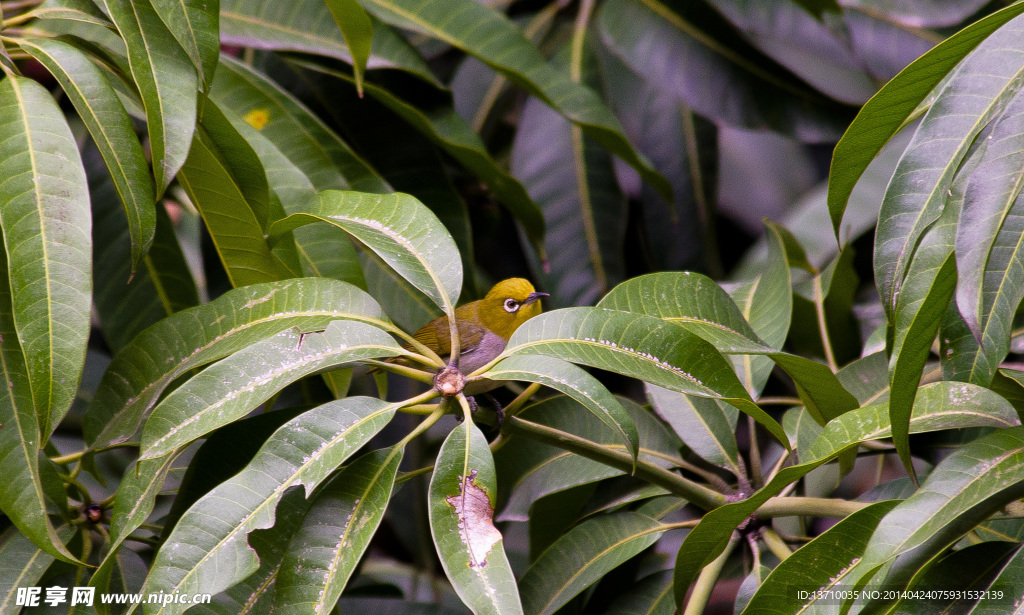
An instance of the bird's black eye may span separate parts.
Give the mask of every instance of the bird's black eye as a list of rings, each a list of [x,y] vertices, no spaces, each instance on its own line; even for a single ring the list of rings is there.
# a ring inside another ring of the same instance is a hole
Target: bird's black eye
[[[520,304],[511,298],[507,298],[504,303],[504,308],[507,312],[511,313],[515,313],[520,308]]]

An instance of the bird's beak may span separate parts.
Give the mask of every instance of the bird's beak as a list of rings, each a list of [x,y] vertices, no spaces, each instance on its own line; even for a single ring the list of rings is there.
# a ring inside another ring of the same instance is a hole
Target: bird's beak
[[[544,297],[550,296],[548,293],[540,292],[531,292],[527,297],[523,304],[524,305],[528,305]]]

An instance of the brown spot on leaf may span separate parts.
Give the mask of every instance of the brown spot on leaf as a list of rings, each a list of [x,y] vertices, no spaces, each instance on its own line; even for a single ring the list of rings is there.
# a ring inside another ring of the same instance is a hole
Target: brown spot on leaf
[[[487,565],[486,557],[496,543],[502,539],[502,535],[493,524],[494,509],[486,492],[474,483],[478,472],[474,468],[468,476],[460,476],[460,494],[446,497],[446,502],[454,508],[459,519],[458,524],[461,539],[467,548],[471,568],[481,568]]]

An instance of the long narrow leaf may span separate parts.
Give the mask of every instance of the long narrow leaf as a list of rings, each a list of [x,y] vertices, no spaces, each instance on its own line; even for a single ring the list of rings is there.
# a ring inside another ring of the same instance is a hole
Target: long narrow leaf
[[[403,454],[402,448],[394,447],[367,453],[345,468],[320,491],[288,546],[276,582],[275,613],[326,613],[335,604],[383,518]]]
[[[194,66],[154,9],[150,0],[105,0],[111,17],[127,46],[130,68],[144,103],[153,159],[156,197],[161,196],[185,161],[189,151],[197,116],[198,80]]]
[[[321,333],[302,334],[294,330],[288,330],[241,350],[205,370],[175,390],[156,406],[146,423],[142,435],[140,460],[159,458],[218,428],[244,416],[290,383],[312,373],[359,359],[386,357],[401,354],[401,348],[386,332],[365,323],[350,321],[334,321]]]
[[[35,81],[10,75],[0,82],[0,178],[0,227],[6,252],[14,327],[24,355],[40,432],[46,440],[71,406],[84,362],[91,310],[90,299],[92,283],[91,230],[87,184],[78,149],[64,116],[48,92]]]
[[[207,91],[217,65],[220,47],[219,32],[219,0],[152,0],[155,10],[188,55],[197,71],[203,91]]]
[[[463,274],[457,247],[436,216],[416,199],[404,194],[379,195],[351,192],[323,191],[316,202],[309,204],[305,212],[293,214],[273,224],[268,234],[273,237],[314,222],[321,221],[340,227],[371,249],[402,276],[433,300],[435,304],[449,314],[453,313],[455,301],[460,294]]]
[[[105,161],[127,217],[131,244],[131,263],[133,273],[153,241],[156,224],[155,202],[152,180],[142,148],[135,134],[129,117],[106,78],[84,53],[59,39],[31,38],[20,42],[20,46],[48,69],[59,81],[89,130]]]
[[[888,186],[879,215],[874,254],[874,266],[876,282],[882,302],[890,321],[921,236],[943,211],[954,176],[975,138],[990,122],[1001,114],[1024,82],[1024,68],[1010,58],[1024,58],[1024,17],[1017,17],[999,28],[966,57],[952,78],[938,94],[907,147]]]
[[[390,421],[397,406],[372,398],[354,397],[329,403],[305,413],[282,426],[264,445],[256,456],[240,474],[219,486],[195,503],[180,520],[157,554],[142,593],[214,593],[229,587],[258,569],[259,561],[245,537],[254,530],[271,527],[274,523],[276,506],[286,491],[295,486],[304,486],[307,495],[342,463]],[[147,615],[181,613],[190,606],[178,604],[162,605],[147,604],[144,608]]]
[[[884,146],[899,130],[921,101],[957,64],[967,54],[994,31],[1024,11],[1024,5],[1009,6],[978,21],[947,39],[906,67],[866,103],[836,146],[831,165],[828,184],[828,207],[834,230],[838,233],[847,204],[854,187],[871,162],[880,152]]]
[[[342,282],[316,278],[306,278],[236,289],[205,305],[182,311],[160,322],[138,336],[116,356],[104,376],[84,419],[85,440],[97,448],[130,440],[167,385],[187,371],[221,358],[286,329],[297,326],[305,330],[320,330],[333,320],[342,319],[360,320],[386,329],[389,325],[379,305],[363,291]]]
[[[0,485],[0,509],[16,525],[12,530],[20,533],[19,538],[33,542],[46,553],[49,559],[56,557],[66,561],[75,561],[49,521],[39,464],[40,434],[24,357],[19,346],[13,321],[10,288],[7,278],[6,254],[0,249],[0,377],[5,384],[0,387],[0,460],[0,473],[7,478]]]
[[[753,403],[727,362],[712,345],[697,336],[681,330],[673,324],[648,316],[597,308],[569,308],[543,314],[528,321],[513,334],[502,356],[517,354],[546,354],[579,363],[610,370],[670,389],[700,396],[722,399],[751,415],[783,443],[788,443],[785,433],[775,420]]]

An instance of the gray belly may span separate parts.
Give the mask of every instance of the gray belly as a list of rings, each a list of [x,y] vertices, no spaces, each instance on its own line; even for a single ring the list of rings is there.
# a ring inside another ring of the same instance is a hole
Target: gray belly
[[[462,349],[460,353],[459,368],[463,374],[468,375],[472,372],[488,363],[502,352],[506,345],[506,341],[501,337],[488,330],[479,344],[473,347],[466,349]]]

